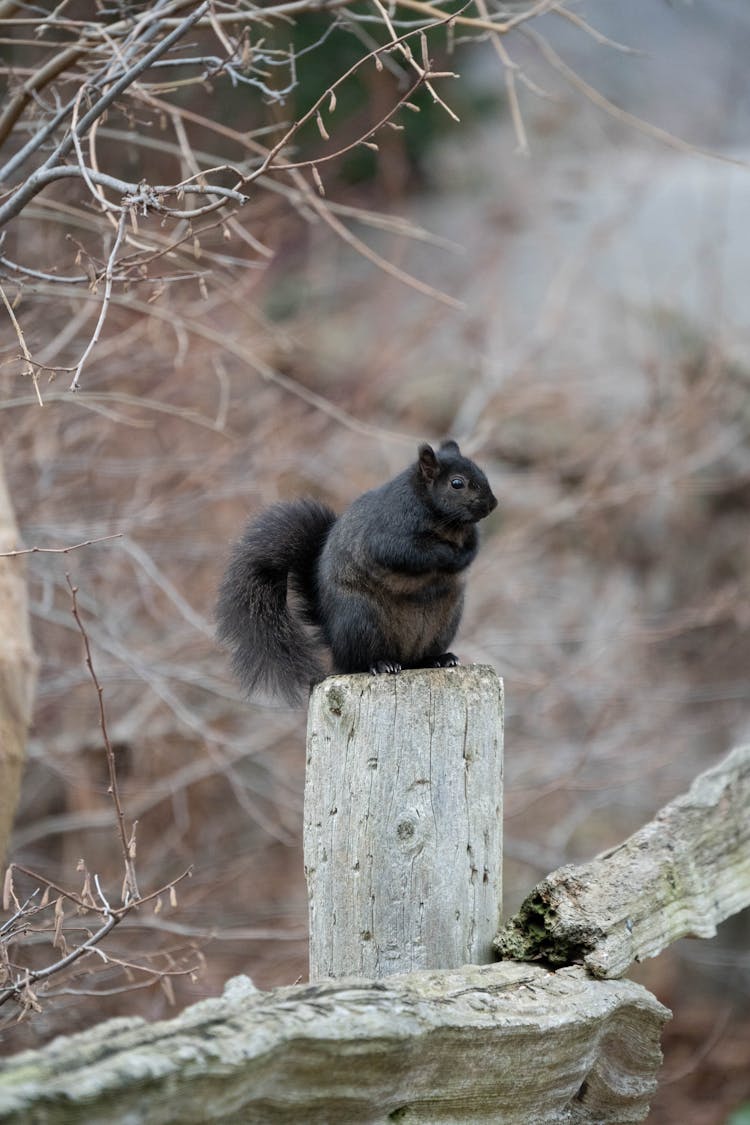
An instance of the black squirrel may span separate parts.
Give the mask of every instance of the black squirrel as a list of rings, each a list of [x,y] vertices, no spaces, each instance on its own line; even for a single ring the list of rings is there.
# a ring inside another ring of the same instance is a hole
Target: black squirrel
[[[318,653],[321,642],[329,648],[335,672],[395,673],[406,667],[449,667],[459,662],[447,649],[457,630],[463,607],[464,590],[463,573],[478,553],[477,523],[498,505],[485,475],[474,462],[462,455],[456,441],[444,441],[436,453],[428,443],[419,447],[417,461],[389,482],[358,497],[341,516],[322,503],[308,499],[276,503],[252,520],[234,549],[221,585],[217,606],[218,638],[232,650],[234,671],[248,692],[262,687],[294,703],[325,674]]]

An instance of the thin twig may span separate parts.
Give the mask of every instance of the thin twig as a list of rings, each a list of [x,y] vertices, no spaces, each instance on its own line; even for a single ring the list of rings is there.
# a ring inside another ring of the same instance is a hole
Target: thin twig
[[[658,126],[652,124],[618,106],[577,74],[560,56],[543,36],[528,27],[523,27],[520,32],[535,45],[548,63],[570,84],[595,105],[614,118],[654,139],[668,147],[678,151],[706,157],[737,167],[748,168],[748,161],[738,157],[734,157],[695,145]]]
[[[438,95],[429,79],[436,76],[429,73],[431,69],[429,59],[424,58],[421,66],[415,58],[407,41],[408,36],[398,37],[388,13],[380,0],[372,0],[382,19],[394,45],[398,47],[399,51],[407,63],[414,69],[420,80],[429,91],[435,103],[440,105],[453,120],[458,122],[459,118],[451,108]],[[450,14],[439,22],[444,23],[450,23],[454,17]],[[427,28],[419,28],[417,33],[421,36]]]
[[[40,888],[37,888],[0,927],[0,937],[4,936],[12,929],[15,922],[29,913],[32,900],[39,894]]]
[[[4,256],[0,256],[0,266],[3,266],[10,270],[38,280],[53,282],[59,284],[75,284],[90,283],[91,279],[87,274],[65,276],[57,275],[37,270],[14,262]]]
[[[624,54],[640,56],[645,54],[645,52],[614,40],[604,34],[590,24],[579,14],[561,6],[553,9],[553,13],[578,27],[598,43]]]
[[[94,913],[103,913],[103,908],[86,901],[79,895],[66,889],[47,877],[29,868],[18,862],[13,862],[10,866],[13,871],[18,870],[33,880],[43,884],[58,895],[69,900],[83,911],[90,911]],[[180,875],[147,894],[134,899],[119,907],[108,908],[111,913],[124,917],[134,909],[157,898],[171,890],[184,880],[192,876],[193,869],[191,865],[183,871]],[[44,907],[34,907],[35,913]],[[150,807],[157,803],[152,801]]]
[[[521,111],[516,84],[516,64],[512,61],[500,35],[494,31],[489,34],[492,45],[502,64],[507,96],[517,141],[517,151],[523,155],[528,155],[529,151],[528,139]],[[483,18],[489,18],[489,13],[485,0],[475,0],[477,8]]]
[[[0,288],[0,295],[8,313],[15,331],[27,365],[25,373],[31,375],[38,403],[41,407],[44,405],[39,389],[37,377],[31,355],[26,344],[24,336],[13,309],[1,285]]]
[[[80,103],[86,88],[82,85],[79,89],[74,104],[71,134],[79,167],[83,178],[93,197],[105,211],[120,213],[124,210],[123,206],[111,203],[102,192],[98,190],[93,181],[84,159],[78,127],[78,112]]]
[[[410,101],[418,89],[423,83],[423,77],[417,77],[413,84],[381,118],[378,122],[352,141],[331,153],[320,155],[312,159],[289,163],[273,165],[274,171],[289,171],[293,169],[308,168],[315,169],[316,165],[339,158],[355,148],[366,142],[392,118],[404,104]]]
[[[30,985],[62,971],[85,954],[93,950],[121,920],[122,914],[109,914],[104,924],[82,944],[57,961],[43,969],[35,970],[26,970],[22,979],[13,985],[0,990],[0,1005],[22,993]]]
[[[120,213],[116,234],[112,249],[108,259],[105,274],[105,289],[100,313],[92,336],[78,363],[69,389],[76,392],[79,388],[81,372],[86,361],[98,340],[108,311],[112,290],[114,267],[116,256],[123,238],[127,219],[127,212],[123,209]]]
[[[339,219],[328,210],[323,201],[311,191],[308,200],[310,206],[314,208],[320,216],[340,237],[364,257],[385,272],[416,291],[456,310],[464,310],[464,302],[452,297],[407,273],[383,257],[350,231]],[[280,382],[279,378],[275,376],[275,381]]]
[[[65,547],[46,548],[37,546],[5,552],[0,552],[0,558],[9,558],[38,553],[67,554],[75,550],[98,543],[122,537],[124,533],[120,532],[95,538]]]
[[[97,693],[99,707],[100,725],[104,742],[110,783],[109,790],[115,809],[125,874],[123,889],[123,902],[127,905],[131,900],[140,899],[135,871],[133,833],[129,837],[125,825],[125,818],[121,801],[116,770],[115,755],[109,736],[103,699],[103,689],[100,684],[93,665],[88,635],[79,613],[77,599],[77,588],[73,584],[67,572],[66,579],[72,598],[72,614],[83,640],[85,655],[85,661]]]
[[[307,122],[317,115],[324,104],[330,104],[331,97],[338,88],[353,75],[370,59],[378,60],[382,53],[391,51],[395,48],[404,48],[407,52],[406,58],[411,56],[406,42],[413,36],[431,28],[446,25],[454,18],[450,15],[442,17],[425,28],[412,29],[401,36],[395,36],[387,43],[376,47],[356,61],[327,88],[312,104],[305,113],[294,122],[285,133],[266,153],[261,165],[243,178],[243,184],[252,183],[271,169],[275,170],[277,166],[274,162],[276,157]],[[426,73],[417,65],[419,80],[418,85],[424,82]],[[263,146],[255,145],[256,150]],[[442,76],[456,76],[451,74]]]

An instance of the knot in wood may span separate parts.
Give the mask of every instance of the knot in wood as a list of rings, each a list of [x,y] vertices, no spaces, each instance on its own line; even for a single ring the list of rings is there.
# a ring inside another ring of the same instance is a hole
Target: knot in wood
[[[405,852],[419,850],[425,845],[426,824],[417,810],[409,809],[401,812],[397,817],[395,823],[395,833],[397,842],[400,849]]]

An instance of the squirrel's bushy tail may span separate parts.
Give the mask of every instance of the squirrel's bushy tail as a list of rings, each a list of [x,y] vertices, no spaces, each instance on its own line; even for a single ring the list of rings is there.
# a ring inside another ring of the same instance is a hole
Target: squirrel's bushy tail
[[[217,606],[218,637],[232,652],[234,672],[249,693],[261,688],[282,695],[291,703],[298,703],[309,686],[324,676],[315,641],[303,623],[317,624],[316,563],[337,515],[326,506],[311,499],[272,505],[250,523],[234,548],[220,588]],[[300,605],[290,607],[288,600],[288,586],[298,595]]]

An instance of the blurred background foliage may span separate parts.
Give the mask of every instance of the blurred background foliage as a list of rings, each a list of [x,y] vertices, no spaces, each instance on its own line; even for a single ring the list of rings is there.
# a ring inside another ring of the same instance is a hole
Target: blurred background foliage
[[[453,54],[445,28],[430,32],[431,53],[461,78],[440,84],[458,124],[424,91],[377,138],[378,153],[360,145],[319,169],[327,195],[280,174],[254,186],[241,216],[247,238],[227,224],[186,229],[179,253],[119,286],[78,396],[68,395],[66,375],[42,371],[40,409],[17,360],[18,343],[4,327],[0,411],[4,463],[25,545],[65,545],[117,532],[123,537],[63,556],[34,554],[27,564],[41,680],[12,857],[71,884],[78,859],[116,883],[118,864],[93,692],[70,613],[65,571],[75,580],[101,680],[129,818],[138,818],[140,885],[156,886],[193,863],[175,908],[125,923],[116,949],[158,952],[162,964],[204,964],[166,989],[125,987],[117,964],[44,1001],[41,1015],[4,1032],[3,1051],[16,1050],[107,1015],[136,1011],[153,1019],[218,988],[231,973],[248,972],[261,988],[305,978],[306,900],[300,848],[305,717],[270,703],[242,699],[213,640],[213,600],[228,546],[249,514],[276,498],[312,494],[340,508],[408,463],[418,441],[452,435],[485,467],[501,506],[487,524],[457,648],[464,661],[490,662],[506,680],[506,912],[512,912],[539,876],[618,843],[734,745],[750,739],[750,326],[748,319],[750,16],[744,3],[590,0],[571,9],[597,27],[598,37],[550,12],[506,42],[518,74],[523,134],[511,111],[506,73],[491,42],[462,42]],[[684,942],[634,974],[676,1012],[665,1038],[665,1076],[650,1121],[694,1125],[739,1121],[750,1092],[748,918],[740,915],[711,943]],[[384,30],[317,12],[266,28],[269,46],[296,45],[298,83],[281,100],[222,79],[149,93],[193,113],[182,122],[202,166],[251,158],[239,141],[297,119]],[[68,183],[45,191],[9,231],[1,253],[39,269],[75,273],[107,258],[101,220]],[[2,270],[30,349],[49,368],[75,364],[98,316],[100,293]],[[135,101],[112,111],[100,131],[100,157],[113,174],[165,183],[187,172],[178,136],[158,102]],[[364,67],[341,91],[326,124],[337,149],[363,135],[404,92],[403,69]],[[327,149],[314,119],[295,139],[295,159],[316,159]],[[38,56],[5,40],[6,80]],[[159,241],[164,224],[155,216],[140,219],[140,236]],[[453,304],[404,283],[402,273],[448,296]],[[281,66],[269,82],[277,92],[290,82]]]

